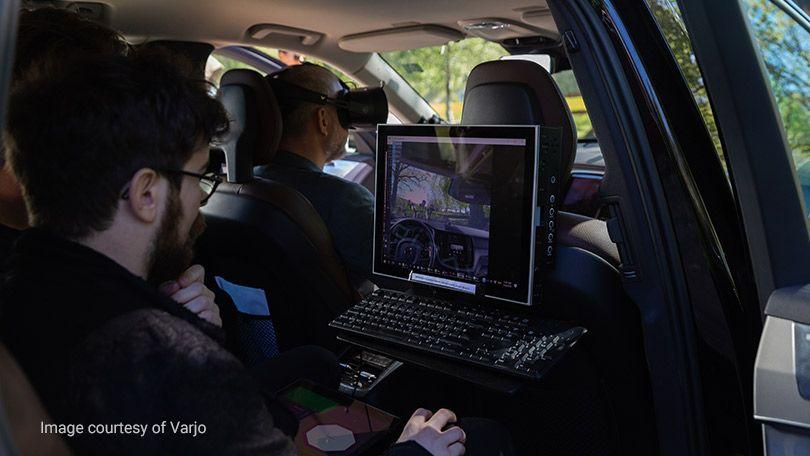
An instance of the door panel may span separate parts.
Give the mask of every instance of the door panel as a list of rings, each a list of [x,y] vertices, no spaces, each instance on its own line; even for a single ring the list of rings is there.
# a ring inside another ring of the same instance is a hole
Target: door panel
[[[794,63],[807,58],[802,39],[797,40],[796,55],[790,55],[791,36],[806,35],[810,23],[806,14],[786,0],[744,0],[717,2],[681,0],[681,7],[695,46],[695,54],[701,67],[728,159],[730,172],[742,215],[758,289],[760,304],[766,317],[754,369],[754,417],[762,423],[765,454],[810,454],[810,284],[810,230],[796,169],[804,158],[802,132],[810,131],[810,118],[789,106],[795,92],[805,104],[810,97],[808,66]],[[786,86],[780,86],[780,78],[786,75],[799,75]],[[781,35],[770,33],[781,28],[792,31]],[[798,112],[800,116],[784,117],[787,111]],[[786,17],[796,23],[785,25]]]
[[[810,326],[777,317],[767,317],[757,358],[754,378],[755,386],[755,417],[761,421],[774,424],[784,424],[810,429]]]
[[[755,418],[763,423],[763,436],[766,455],[810,455],[810,326],[782,318],[769,316],[766,320],[755,368]]]

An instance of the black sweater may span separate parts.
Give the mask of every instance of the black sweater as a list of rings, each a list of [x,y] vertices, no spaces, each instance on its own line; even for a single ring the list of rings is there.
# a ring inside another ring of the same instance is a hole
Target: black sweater
[[[30,230],[20,237],[6,264],[6,278],[0,290],[0,335],[21,365],[57,424],[159,424],[163,421],[204,424],[207,432],[196,437],[174,435],[168,422],[165,434],[157,435],[149,431],[144,437],[128,435],[101,436],[85,434],[65,439],[78,454],[252,454],[281,455],[296,454],[292,442],[275,428],[258,387],[239,362],[215,340],[222,337],[218,329],[199,318],[105,256],[90,249],[37,230]]]
[[[250,454],[280,456],[297,454],[291,440],[275,427],[259,386],[232,354],[222,347],[223,335],[220,329],[204,321],[110,259],[94,250],[33,228],[21,234],[4,265],[5,278],[0,289],[0,337],[23,368],[56,424],[84,424],[86,433],[64,438],[77,454]],[[119,432],[112,435],[89,435],[88,424],[147,424],[150,428],[143,437]],[[413,441],[391,447],[388,456],[423,456],[429,453]],[[195,437],[173,433],[172,423],[205,425],[205,433]],[[154,433],[150,426],[166,421],[165,433]]]

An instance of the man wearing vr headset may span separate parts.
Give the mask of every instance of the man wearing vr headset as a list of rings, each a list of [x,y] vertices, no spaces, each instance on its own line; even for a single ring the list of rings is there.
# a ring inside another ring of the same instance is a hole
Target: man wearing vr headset
[[[278,154],[270,163],[255,170],[255,175],[284,183],[296,189],[309,199],[331,232],[336,249],[347,268],[349,279],[355,288],[360,288],[371,275],[374,197],[361,185],[324,173],[323,168],[329,162],[343,157],[349,128],[373,127],[386,121],[388,112],[387,101],[381,88],[350,90],[340,79],[327,69],[310,63],[306,63],[287,68],[267,77],[282,108],[283,132]]]

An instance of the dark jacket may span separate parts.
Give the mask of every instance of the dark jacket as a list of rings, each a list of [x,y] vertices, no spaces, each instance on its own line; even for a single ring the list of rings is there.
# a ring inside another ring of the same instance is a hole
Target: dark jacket
[[[299,191],[312,203],[331,233],[336,250],[346,266],[349,279],[354,287],[358,287],[370,277],[372,268],[374,196],[363,186],[323,172],[312,162],[300,155],[286,151],[279,151],[270,164],[258,167],[253,171],[255,175],[285,184]]]
[[[106,256],[84,246],[33,229],[22,233],[5,264],[5,277],[0,288],[0,337],[23,368],[56,424],[84,424],[85,434],[64,438],[77,454],[248,454],[282,456],[297,454],[292,441],[274,426],[259,385],[238,360],[221,346],[224,337],[220,329],[202,320]],[[111,435],[89,435],[89,424],[146,424],[150,427],[143,437],[119,433]],[[409,442],[391,447],[390,456],[421,456],[429,454],[420,445]],[[171,423],[205,425],[205,433],[195,436],[174,434]],[[165,433],[154,433],[151,426],[165,423]]]
[[[37,230],[29,230],[20,237],[9,258],[5,269],[7,276],[0,290],[0,335],[26,373],[56,423],[67,424],[160,424],[166,419],[165,435],[155,434],[150,429],[144,437],[128,435],[101,436],[85,434],[65,439],[79,454],[252,454],[281,455],[296,454],[291,441],[275,428],[258,387],[239,362],[217,342],[222,336],[217,328],[200,319],[107,257],[90,249]],[[177,421],[188,424],[204,424],[206,433],[195,437],[173,434],[171,423]]]

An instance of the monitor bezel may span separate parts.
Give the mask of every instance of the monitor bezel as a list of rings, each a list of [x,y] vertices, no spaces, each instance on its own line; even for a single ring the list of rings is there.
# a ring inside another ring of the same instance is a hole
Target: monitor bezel
[[[540,125],[473,125],[439,124],[378,124],[377,131],[375,157],[375,194],[372,260],[372,276],[401,281],[415,288],[429,288],[440,289],[442,295],[484,305],[491,304],[530,307],[535,305],[535,272],[538,206],[538,191],[540,152]],[[444,129],[461,128],[466,130],[475,129],[500,130],[505,131],[503,135],[480,134],[471,136],[499,138],[520,138],[533,145],[532,164],[531,168],[532,194],[531,214],[529,218],[530,246],[526,302],[497,296],[470,294],[444,287],[417,282],[405,277],[396,276],[379,271],[377,249],[382,240],[377,237],[381,235],[378,224],[378,208],[380,204],[377,199],[380,194],[380,174],[385,172],[386,163],[379,160],[386,152],[388,136],[434,136],[436,129]]]

